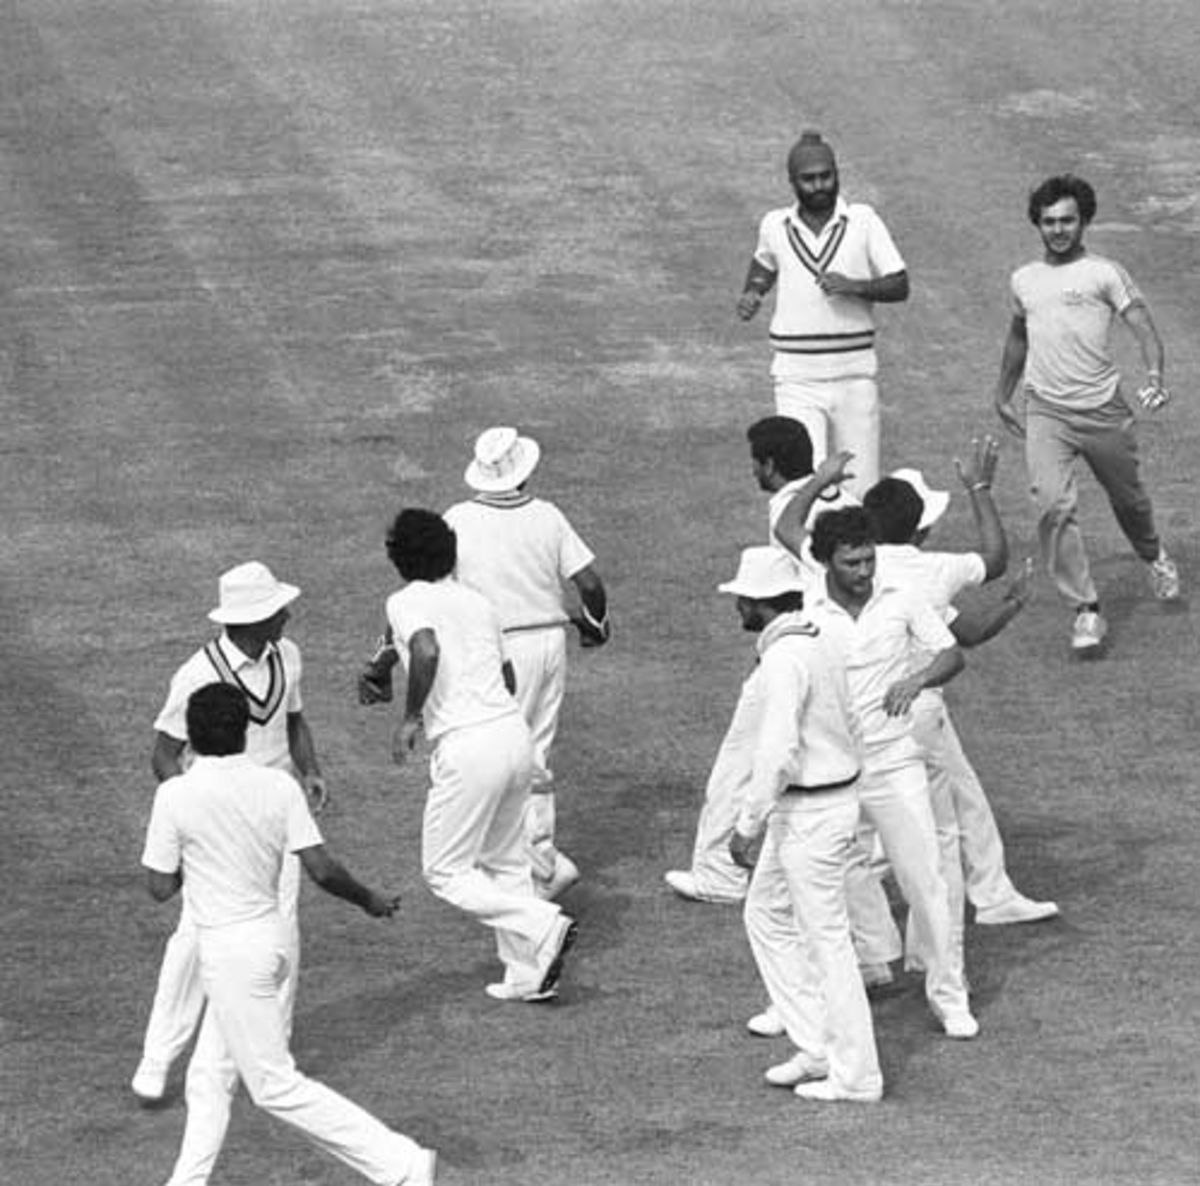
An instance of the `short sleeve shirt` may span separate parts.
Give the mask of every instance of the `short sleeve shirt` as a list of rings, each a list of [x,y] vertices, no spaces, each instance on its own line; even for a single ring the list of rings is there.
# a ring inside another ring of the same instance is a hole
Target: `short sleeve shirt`
[[[197,756],[186,773],[162,782],[156,791],[142,858],[142,865],[162,873],[183,872],[183,895],[194,922],[203,929],[245,923],[277,911],[279,876],[283,855],[322,844],[321,834],[310,812],[300,785],[287,773],[257,764],[241,754],[224,757]]]
[[[1029,340],[1023,381],[1029,395],[1053,408],[1095,409],[1111,401],[1117,393],[1120,377],[1112,357],[1109,340],[1113,319],[1143,297],[1124,268],[1107,258],[1088,253],[1066,264],[1052,265],[1040,260],[1027,264],[1012,274],[1011,291],[1013,313],[1025,320]]]
[[[439,650],[437,672],[422,712],[425,735],[432,740],[453,729],[471,726],[521,711],[505,685],[502,672],[504,657],[501,631],[496,611],[486,597],[450,576],[438,582],[412,581],[390,597],[386,604],[387,618],[406,667],[410,641],[417,632],[428,629],[435,635]]]
[[[252,761],[293,773],[288,738],[287,719],[289,714],[302,712],[301,681],[302,662],[299,648],[288,637],[267,646],[257,660],[250,659],[223,634],[215,643],[226,680],[240,686],[247,695],[252,710],[247,735],[246,754]],[[166,701],[154,723],[155,730],[186,744],[186,706],[191,695],[205,685],[222,681],[222,673],[203,647],[184,663],[172,677]]]
[[[911,717],[891,717],[883,710],[884,695],[893,684],[926,664],[921,655],[935,654],[955,645],[954,637],[933,605],[913,592],[877,577],[872,597],[855,618],[825,594],[816,598],[810,610],[811,620],[838,642],[845,659],[852,701],[859,718],[864,745],[873,748],[910,735]]]
[[[560,509],[548,501],[529,497],[508,501],[470,500],[451,507],[443,517],[457,534],[457,580],[487,596],[498,613],[502,629],[507,630],[564,622],[563,583],[594,562],[594,557]]]

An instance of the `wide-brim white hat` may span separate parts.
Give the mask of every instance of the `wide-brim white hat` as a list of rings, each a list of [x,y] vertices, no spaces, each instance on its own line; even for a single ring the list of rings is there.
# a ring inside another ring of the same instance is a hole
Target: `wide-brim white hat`
[[[277,580],[266,565],[255,561],[239,565],[229,570],[219,578],[219,605],[208,614],[209,620],[226,625],[245,625],[264,621],[272,617],[299,596],[300,588]]]
[[[514,490],[527,480],[536,467],[540,458],[540,448],[533,438],[519,435],[514,427],[493,427],[482,433],[476,441],[475,455],[464,474],[466,483],[476,491],[495,493]]]
[[[905,468],[893,472],[890,477],[904,482],[911,486],[923,502],[923,512],[918,525],[919,530],[929,529],[943,516],[950,503],[950,492],[933,489],[929,487],[920,471],[913,468]]]
[[[753,546],[742,550],[737,573],[733,580],[717,585],[720,592],[756,600],[767,600],[789,592],[803,592],[806,584],[804,575],[797,561],[784,549],[772,546]]]

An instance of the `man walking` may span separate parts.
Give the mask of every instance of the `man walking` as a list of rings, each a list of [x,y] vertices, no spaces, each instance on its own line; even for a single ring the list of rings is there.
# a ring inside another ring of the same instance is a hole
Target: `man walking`
[[[529,494],[526,486],[540,459],[538,442],[510,427],[492,427],[480,435],[464,479],[477,495],[448,509],[444,517],[457,536],[457,580],[487,596],[498,613],[506,651],[516,679],[516,696],[531,731],[534,748],[533,780],[524,827],[537,891],[545,898],[555,898],[579,879],[578,867],[555,844],[556,800],[548,757],[556,735],[566,682],[566,628],[570,622],[563,599],[564,584],[573,585],[580,605],[575,621],[584,648],[603,646],[610,634],[605,587],[595,567],[595,557],[557,505]]]
[[[277,580],[266,566],[254,560],[226,571],[219,580],[219,605],[207,616],[224,628],[221,635],[196,652],[173,676],[166,701],[154,725],[156,732],[151,764],[159,783],[182,773],[188,758],[185,712],[190,695],[216,679],[242,690],[250,707],[246,749],[252,761],[295,775],[304,785],[314,810],[322,810],[328,796],[301,698],[301,656],[296,644],[282,635],[300,588]],[[186,1046],[199,1022],[204,1000],[197,964],[197,937],[185,898],[179,925],[166,946],[144,1042],[143,1056],[132,1081],[133,1092],[150,1103],[163,1097],[170,1066]],[[299,953],[298,895],[300,878],[298,861],[287,856],[280,888],[280,911],[287,924],[290,965],[296,965]],[[286,1016],[290,1019],[295,990],[295,979],[288,979],[284,994]]]
[[[881,1098],[883,1085],[868,1002],[854,954],[846,908],[845,877],[858,814],[855,790],[860,764],[844,664],[836,646],[803,615],[802,580],[789,556],[777,547],[744,549],[736,577],[719,589],[735,597],[744,629],[758,634],[755,711],[746,725],[754,746],[753,777],[743,799],[730,845],[734,860],[753,871],[744,911],[747,934],[762,979],[797,1053],[765,1073],[769,1084],[794,1088],[796,1095],[809,1100],[873,1102]]]
[[[535,895],[522,832],[534,762],[532,736],[512,692],[512,668],[505,658],[497,613],[485,596],[455,580],[456,535],[439,514],[411,507],[398,513],[387,536],[387,552],[406,585],[386,601],[387,622],[407,672],[403,715],[395,731],[392,750],[396,763],[406,762],[421,730],[434,746],[422,835],[423,876],[434,894],[493,928],[505,976],[485,989],[492,998],[508,1001],[543,1001],[556,995],[564,957],[576,938],[576,924],[558,906]]]
[[[1094,189],[1084,180],[1069,174],[1048,178],[1029,195],[1028,215],[1043,241],[1043,257],[1014,271],[1011,282],[1013,312],[995,392],[995,409],[1009,432],[1025,438],[1032,493],[1040,516],[1038,528],[1044,560],[1062,595],[1075,609],[1071,646],[1078,652],[1093,652],[1102,645],[1107,631],[1077,518],[1076,467],[1082,457],[1104,489],[1121,530],[1148,568],[1155,597],[1176,600],[1181,593],[1178,569],[1159,541],[1151,501],[1139,477],[1135,419],[1110,351],[1110,327],[1117,316],[1132,330],[1147,370],[1147,383],[1137,395],[1142,406],[1152,413],[1166,404],[1163,346],[1146,302],[1127,272],[1119,264],[1087,251],[1083,237],[1097,210]],[[1013,401],[1020,381],[1027,399],[1023,420]]]
[[[664,876],[667,883],[679,896],[698,902],[725,903],[743,900],[749,880],[747,870],[735,864],[729,853],[729,842],[741,795],[751,779],[756,741],[748,723],[756,718],[755,691],[758,685],[752,677],[746,680],[729,726],[707,780],[704,801],[698,822],[689,869],[670,869]],[[787,505],[809,481],[813,473],[813,449],[807,428],[794,418],[777,415],[758,420],[747,431],[753,473],[760,490],[768,495],[768,543],[776,544],[775,529]],[[854,503],[835,483],[814,498],[809,518],[827,510]],[[806,543],[799,552],[801,585],[824,580],[824,570],[811,559]]]
[[[923,690],[945,684],[963,668],[963,659],[952,634],[931,606],[890,580],[875,578],[875,530],[868,513],[860,507],[824,513],[816,519],[811,544],[813,558],[827,567],[825,590],[809,604],[809,618],[840,645],[863,740],[863,770],[857,789],[863,815],[876,831],[914,918],[916,938],[926,966],[926,997],[949,1038],[968,1039],[977,1035],[979,1026],[970,1012],[961,955],[953,946],[948,889],[940,868],[939,850],[922,752],[913,737],[910,710]],[[856,850],[849,869],[848,894],[877,885],[861,850]]]
[[[207,1008],[187,1080],[188,1117],[182,1148],[167,1186],[202,1186],[207,1183],[223,1143],[239,1078],[255,1103],[378,1186],[433,1186],[436,1154],[386,1126],[359,1107],[298,1071],[289,1050],[290,1012],[281,992],[283,981],[296,978],[290,923],[281,913],[279,885],[285,858],[293,856],[324,891],[353,903],[374,917],[391,917],[399,903],[363,886],[327,851],[298,784],[285,772],[256,764],[245,753],[251,708],[243,690],[226,683],[212,683],[194,692],[185,704],[186,729],[195,759],[187,772],[163,781],[156,793],[143,854],[150,894],[161,903],[182,890],[197,937],[199,975]]]
[[[787,168],[797,205],[768,212],[761,222],[758,241],[736,309],[741,320],[753,318],[767,293],[779,283],[770,330],[777,412],[804,422],[811,437],[817,463],[833,451],[850,450],[859,461],[849,491],[859,497],[879,476],[880,430],[873,304],[906,301],[910,289],[906,266],[882,220],[868,204],[846,202],[840,197],[838,169],[833,150],[816,131],[806,131],[788,153]]]

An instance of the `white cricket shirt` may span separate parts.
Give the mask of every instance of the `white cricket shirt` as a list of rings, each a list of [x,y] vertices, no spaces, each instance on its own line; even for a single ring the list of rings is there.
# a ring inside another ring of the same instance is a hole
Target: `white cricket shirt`
[[[757,834],[775,802],[788,786],[814,788],[851,781],[860,770],[859,749],[845,666],[836,644],[800,613],[788,613],[775,617],[758,638],[759,663],[743,687],[742,699],[754,706],[757,719],[747,723],[756,731],[753,771],[739,811],[737,830],[747,835]]]
[[[522,494],[482,497],[454,505],[443,515],[458,537],[456,576],[460,582],[484,594],[495,606],[503,631],[566,623],[562,584],[594,562],[594,556],[559,509],[550,502]]]
[[[873,748],[909,735],[911,724],[909,715],[892,717],[883,710],[884,695],[893,684],[928,663],[920,656],[937,653],[955,645],[955,639],[937,611],[911,590],[899,587],[877,573],[871,598],[855,618],[828,595],[827,587],[812,599],[808,616],[838,644],[844,657],[852,701],[859,720],[864,745]]]
[[[280,869],[284,855],[323,843],[299,784],[289,774],[253,762],[245,753],[221,757],[197,756],[187,771],[160,784],[156,791],[142,859],[144,866],[165,874],[183,871],[183,893],[190,916],[199,927],[208,928],[244,923],[277,911]]]
[[[519,706],[504,684],[502,669],[504,653],[498,616],[486,597],[450,576],[436,582],[412,581],[386,600],[387,619],[407,670],[410,640],[419,630],[432,629],[439,648],[437,672],[422,712],[424,733],[432,741],[449,730],[478,724],[520,711]]]
[[[172,678],[165,703],[154,723],[154,729],[184,743],[188,740],[185,715],[188,698],[200,688],[215,682],[232,682],[246,693],[251,710],[251,719],[247,733],[246,756],[253,761],[292,773],[293,769],[288,742],[287,715],[302,711],[301,684],[302,663],[299,648],[286,636],[276,644],[268,644],[257,660],[251,660],[223,634],[213,643],[218,649],[217,660],[230,678],[225,681],[206,648],[201,648],[180,667]]]

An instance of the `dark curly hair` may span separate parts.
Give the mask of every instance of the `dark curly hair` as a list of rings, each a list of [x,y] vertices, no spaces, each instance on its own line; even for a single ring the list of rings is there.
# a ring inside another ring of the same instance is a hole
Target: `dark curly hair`
[[[869,512],[862,507],[848,507],[823,513],[816,518],[811,537],[810,547],[813,558],[819,563],[827,565],[839,547],[855,548],[866,545],[874,545],[877,541],[875,525]]]
[[[221,682],[215,682],[201,687],[188,698],[185,713],[186,727],[190,745],[196,754],[207,756],[226,756],[244,752],[251,710],[245,693],[239,687]]]
[[[885,477],[868,490],[863,499],[863,507],[870,514],[875,525],[879,542],[890,544],[908,544],[917,531],[924,511],[924,502],[909,482],[893,477]]]
[[[1066,198],[1075,199],[1082,223],[1086,226],[1092,222],[1097,210],[1097,202],[1094,188],[1085,180],[1070,173],[1048,178],[1030,193],[1028,204],[1028,218],[1035,226],[1039,225],[1043,210]]]
[[[456,566],[457,550],[456,534],[440,515],[429,510],[417,508],[405,508],[397,515],[387,533],[386,548],[389,559],[405,581],[437,581],[451,574]]]
[[[775,415],[763,418],[751,425],[746,433],[753,458],[760,463],[772,461],[778,474],[789,482],[810,475],[813,471],[813,450],[810,436],[804,424],[789,417]]]

